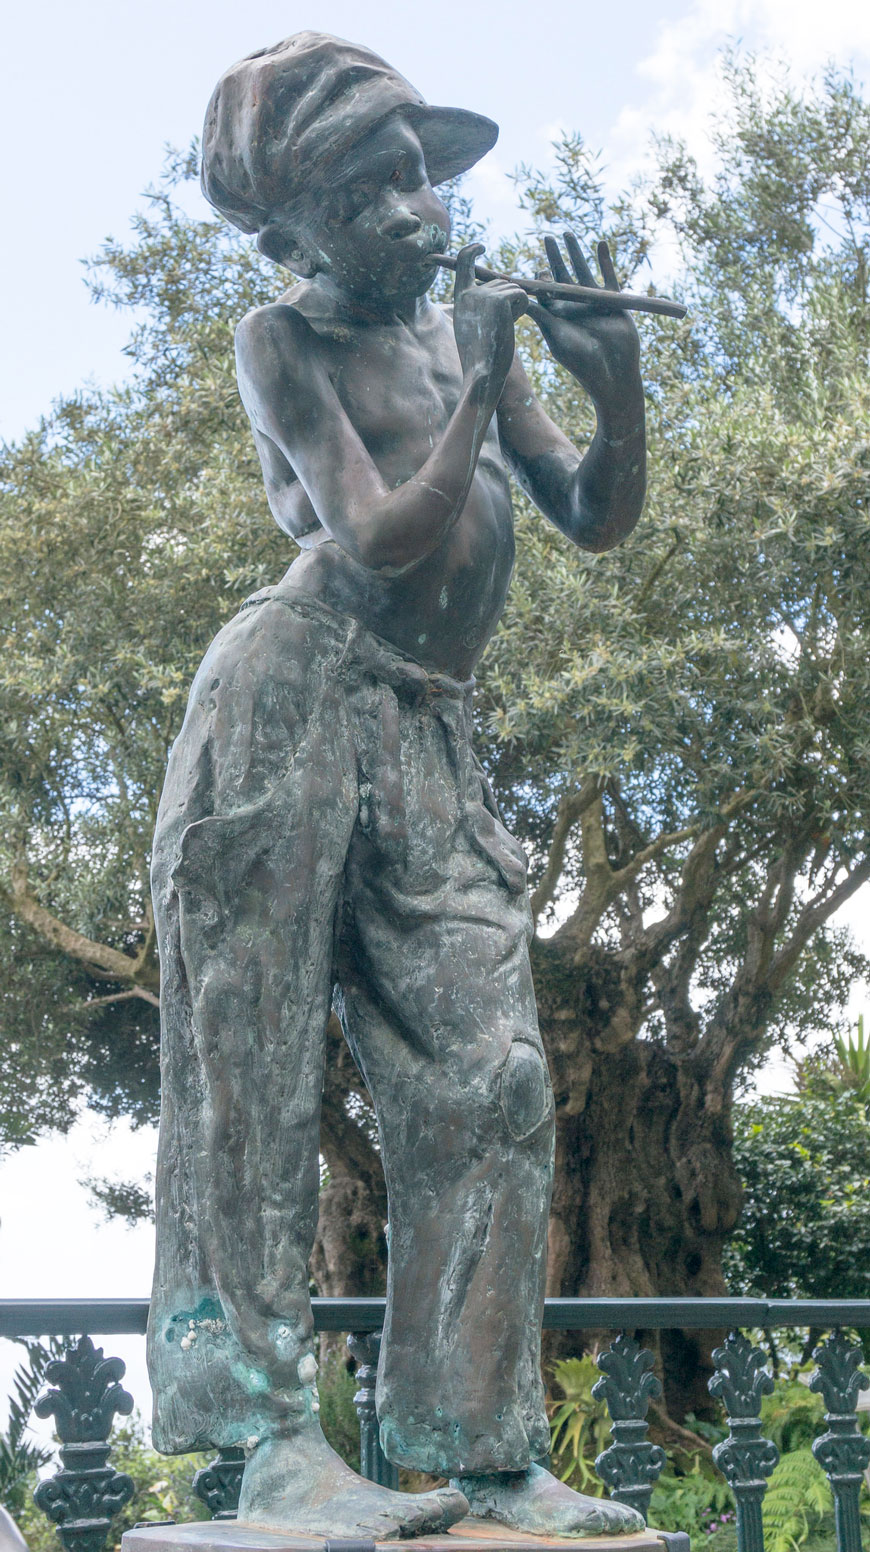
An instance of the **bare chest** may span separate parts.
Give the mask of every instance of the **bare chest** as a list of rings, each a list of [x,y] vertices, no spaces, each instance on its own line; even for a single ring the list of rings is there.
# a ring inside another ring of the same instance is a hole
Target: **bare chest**
[[[369,329],[347,341],[330,341],[326,354],[327,371],[345,411],[370,454],[390,483],[403,481],[418,470],[442,435],[458,403],[462,387],[462,372],[451,328],[440,318],[437,326],[426,330],[422,338],[405,329]]]

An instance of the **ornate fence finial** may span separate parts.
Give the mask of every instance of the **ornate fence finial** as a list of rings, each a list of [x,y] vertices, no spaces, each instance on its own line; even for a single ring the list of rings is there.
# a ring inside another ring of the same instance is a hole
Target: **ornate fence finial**
[[[707,1386],[711,1394],[723,1398],[730,1435],[714,1447],[713,1458],[734,1492],[737,1509],[737,1531],[739,1552],[763,1552],[762,1502],[767,1489],[767,1480],[778,1462],[779,1452],[774,1444],[761,1435],[761,1398],[773,1391],[773,1380],[765,1367],[765,1353],[739,1331],[732,1331],[723,1345],[712,1354],[717,1367]]]
[[[360,1424],[361,1476],[395,1490],[399,1487],[398,1470],[387,1458],[381,1449],[375,1402],[375,1392],[381,1340],[381,1332],[350,1334],[347,1339],[347,1346],[358,1365],[356,1376],[359,1387],[353,1398]]]
[[[646,1438],[647,1429],[646,1416],[650,1401],[661,1395],[663,1386],[653,1372],[654,1356],[625,1333],[621,1333],[597,1360],[604,1377],[591,1388],[593,1397],[606,1403],[611,1417],[613,1443],[596,1459],[595,1466],[600,1477],[610,1488],[612,1497],[637,1509],[647,1518],[653,1485],[666,1464],[665,1452]]]
[[[214,1521],[236,1519],[245,1463],[245,1450],[240,1447],[226,1447],[219,1450],[217,1457],[206,1466],[195,1473],[192,1485],[194,1492],[205,1505]]]
[[[61,1471],[38,1485],[34,1495],[36,1503],[55,1524],[65,1552],[101,1552],[113,1517],[123,1508],[135,1491],[131,1478],[107,1465],[110,1448],[108,1440],[115,1414],[128,1415],[133,1411],[133,1398],[119,1383],[125,1372],[125,1364],[118,1358],[105,1359],[87,1335],[67,1349],[64,1358],[49,1362],[45,1374],[53,1386],[37,1400],[34,1410],[41,1419],[54,1415],[60,1441]]]
[[[861,1552],[862,1542],[859,1506],[860,1490],[863,1474],[870,1461],[870,1439],[860,1433],[855,1415],[859,1393],[870,1388],[870,1380],[860,1368],[862,1349],[858,1344],[849,1342],[838,1329],[812,1353],[818,1366],[810,1382],[810,1389],[824,1397],[827,1431],[813,1441],[812,1452],[828,1476],[834,1497],[837,1552]]]

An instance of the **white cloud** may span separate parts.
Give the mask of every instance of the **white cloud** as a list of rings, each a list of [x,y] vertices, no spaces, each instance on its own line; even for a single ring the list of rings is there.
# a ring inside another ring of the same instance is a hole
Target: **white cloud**
[[[464,188],[473,204],[475,217],[489,223],[493,232],[498,233],[512,230],[516,223],[516,192],[512,181],[503,163],[494,152],[490,152],[468,172],[464,181]]]
[[[661,27],[654,50],[634,67],[639,86],[632,102],[620,112],[608,141],[611,177],[620,184],[646,162],[650,129],[684,139],[702,164],[707,159],[706,130],[710,115],[725,100],[718,66],[719,53],[731,43],[787,64],[798,78],[819,72],[831,59],[841,66],[852,66],[859,81],[870,77],[870,8],[850,0],[830,0],[822,12],[812,0],[695,0],[680,18]]]

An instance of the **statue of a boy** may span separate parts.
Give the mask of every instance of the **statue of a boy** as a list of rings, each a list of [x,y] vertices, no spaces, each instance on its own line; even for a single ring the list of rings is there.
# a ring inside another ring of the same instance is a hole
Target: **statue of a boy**
[[[474,283],[475,246],[460,253],[452,312],[426,299],[451,222],[434,186],[471,166],[496,140],[496,125],[474,113],[428,106],[407,82],[368,49],[305,32],[242,60],[219,81],[204,126],[203,185],[211,203],[300,279],[278,302],[250,313],[237,327],[238,373],[274,516],[302,551],[280,583],[251,597],[207,650],[170,763],[155,839],[154,881],[163,974],[163,1108],[158,1176],[158,1259],[149,1333],[157,1447],[169,1452],[243,1445],[247,1452],[239,1519],[274,1527],[381,1539],[445,1527],[469,1511],[527,1531],[571,1535],[641,1528],[635,1510],[575,1494],[535,1463],[549,1451],[538,1356],[553,1145],[553,1101],[537,1024],[528,952],[531,927],[522,850],[506,831],[470,741],[471,674],[503,608],[514,557],[509,470],[573,543],[598,552],[617,544],[637,523],[644,496],[644,412],[636,331],[627,316],[563,303],[534,304],[511,282]],[[422,1495],[397,1494],[356,1477],[329,1448],[319,1426],[307,1264],[317,1220],[319,1116],[325,1029],[332,1000],[376,1106],[390,1203],[389,1291],[377,1396],[383,1447],[394,1462],[451,1478],[451,1488]],[[514,349],[514,319],[525,310],[596,405],[598,431],[582,458],[537,402]],[[577,280],[594,283],[576,240],[566,239]],[[549,258],[558,279],[570,278],[555,242]],[[604,284],[618,284],[604,248]]]

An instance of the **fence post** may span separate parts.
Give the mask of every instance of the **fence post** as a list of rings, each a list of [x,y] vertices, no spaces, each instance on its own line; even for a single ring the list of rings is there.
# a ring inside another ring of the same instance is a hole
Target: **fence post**
[[[381,1449],[375,1401],[375,1392],[381,1332],[369,1333],[355,1333],[348,1336],[347,1345],[358,1365],[356,1376],[359,1387],[354,1397],[360,1428],[360,1445],[361,1475],[377,1484],[396,1490],[399,1485],[398,1469],[387,1458]]]
[[[41,1419],[53,1414],[60,1443],[61,1470],[39,1484],[33,1496],[39,1508],[54,1522],[65,1552],[101,1552],[113,1518],[135,1493],[131,1477],[117,1472],[107,1463],[111,1447],[108,1441],[115,1413],[130,1415],[134,1399],[119,1383],[126,1370],[121,1358],[106,1358],[86,1334],[67,1349],[64,1358],[50,1361],[45,1374],[53,1386],[38,1398],[34,1410]]]
[[[616,1500],[636,1508],[647,1518],[653,1485],[666,1464],[664,1449],[647,1441],[646,1416],[650,1401],[663,1393],[661,1383],[653,1372],[654,1356],[623,1331],[599,1357],[598,1366],[605,1376],[592,1387],[593,1398],[606,1402],[612,1422],[612,1444],[596,1459],[595,1466],[600,1477],[611,1489],[611,1496]]]
[[[193,1491],[205,1505],[214,1521],[236,1519],[246,1452],[240,1447],[227,1447],[219,1450],[217,1457],[206,1466],[195,1473],[192,1485]]]
[[[731,1331],[724,1345],[713,1351],[716,1371],[707,1384],[710,1392],[724,1400],[730,1436],[714,1447],[713,1458],[734,1492],[737,1511],[738,1552],[764,1552],[762,1505],[767,1488],[767,1480],[780,1458],[776,1446],[761,1435],[760,1405],[762,1396],[773,1392],[773,1379],[764,1367],[765,1354],[738,1331]]]
[[[870,1388],[870,1380],[860,1368],[862,1350],[858,1344],[849,1342],[838,1329],[812,1353],[818,1366],[810,1381],[810,1390],[823,1395],[826,1408],[825,1421],[828,1430],[813,1441],[812,1452],[829,1477],[834,1497],[837,1552],[861,1552],[862,1543],[859,1506],[860,1489],[863,1473],[870,1461],[870,1439],[859,1432],[856,1415],[858,1392]]]

